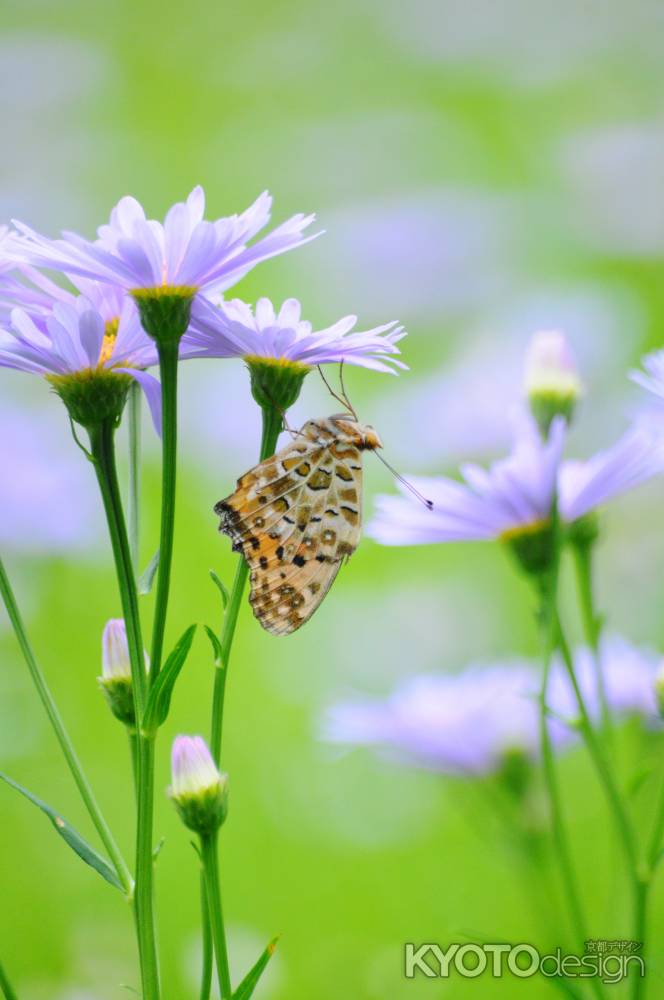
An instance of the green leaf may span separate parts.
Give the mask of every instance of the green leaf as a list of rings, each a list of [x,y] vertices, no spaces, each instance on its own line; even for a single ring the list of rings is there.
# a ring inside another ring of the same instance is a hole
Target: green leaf
[[[193,624],[186,629],[164,664],[150,692],[148,699],[142,724],[142,728],[147,732],[157,728],[166,720],[170,707],[171,697],[176,681],[189,653],[197,626]]]
[[[214,662],[215,668],[221,668],[224,666],[223,661],[223,652],[220,640],[214,631],[209,626],[204,625],[205,630],[213,649]]]
[[[642,764],[635,772],[627,783],[626,788],[627,795],[630,797],[635,797],[646,781],[653,773],[653,767],[649,764]]]
[[[225,610],[228,604],[230,596],[228,589],[223,583],[215,571],[211,569],[209,572],[212,580],[220,591],[224,610]]]
[[[160,551],[158,548],[147,567],[138,579],[137,586],[138,590],[141,595],[147,595],[150,591],[159,565],[160,557]]]
[[[83,861],[94,869],[110,884],[122,891],[123,887],[115,871],[107,861],[71,826],[67,823],[59,813],[25,788],[5,774],[0,771],[0,778],[16,790],[41,810],[50,820],[55,830]]]
[[[249,1000],[252,996],[257,985],[269,961],[277,946],[278,938],[274,938],[268,945],[252,968],[233,994],[232,1000]]]

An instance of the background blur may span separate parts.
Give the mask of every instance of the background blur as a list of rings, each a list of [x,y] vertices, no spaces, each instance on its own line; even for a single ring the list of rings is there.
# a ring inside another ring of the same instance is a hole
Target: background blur
[[[662,343],[664,208],[663,8],[654,2],[509,0],[374,0],[139,3],[3,2],[0,49],[0,99],[4,136],[0,168],[0,218],[18,217],[48,232],[70,227],[91,235],[120,196],[132,192],[157,217],[200,181],[208,194],[208,218],[243,210],[266,187],[275,195],[275,220],[314,209],[328,234],[307,248],[261,266],[236,289],[243,298],[298,296],[315,325],[357,312],[363,328],[398,317],[411,332],[403,349],[412,370],[398,378],[350,370],[348,386],[360,415],[380,428],[389,458],[403,471],[451,471],[460,459],[497,456],[509,439],[508,413],[519,394],[522,346],[534,328],[562,326],[571,336],[589,389],[572,441],[579,457],[615,439],[640,397],[624,376],[645,349]],[[317,739],[325,706],[354,693],[384,693],[410,673],[459,669],[468,661],[537,652],[530,594],[494,545],[384,550],[367,539],[312,622],[293,638],[272,640],[244,608],[230,674],[224,754],[232,785],[231,817],[223,837],[224,891],[236,980],[275,932],[283,933],[277,955],[257,995],[265,1000],[398,1000],[402,998],[548,996],[552,987],[532,981],[407,981],[401,976],[404,941],[539,940],[517,861],[479,789],[385,763],[365,752],[339,753]],[[127,748],[97,689],[102,624],[120,611],[92,473],[71,441],[63,407],[38,380],[4,370],[0,375],[0,541],[39,653],[82,757],[129,853],[132,819]],[[137,982],[131,921],[123,903],[71,854],[29,804],[2,788],[0,930],[2,954],[23,1000],[111,1000]],[[230,582],[235,562],[210,510],[258,455],[258,422],[241,362],[183,366],[183,438],[171,640],[193,620],[216,623],[220,610],[209,567]],[[663,485],[653,485],[611,507],[600,555],[599,597],[615,631],[662,648]],[[0,620],[0,766],[89,830],[4,618]],[[165,795],[158,797],[157,831],[167,839],[157,865],[165,1000],[195,997],[199,943],[196,859]],[[628,937],[625,900],[602,802],[582,751],[566,758],[567,801],[594,937]],[[157,786],[168,784],[168,747],[175,732],[207,732],[212,674],[207,644],[198,639],[161,742]],[[156,548],[159,462],[147,421],[143,562]],[[627,727],[622,743],[625,768],[661,752],[655,737]],[[331,402],[312,374],[291,421],[330,412]],[[376,491],[394,488],[385,469],[368,459],[366,512]],[[664,893],[659,891],[653,917],[654,940],[664,932]],[[636,806],[647,811],[653,785],[645,782]],[[651,962],[652,996],[658,995],[663,973]]]

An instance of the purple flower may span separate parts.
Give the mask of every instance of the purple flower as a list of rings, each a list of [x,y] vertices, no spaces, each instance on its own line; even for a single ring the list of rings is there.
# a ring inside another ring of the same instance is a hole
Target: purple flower
[[[630,377],[633,381],[649,391],[657,397],[659,402],[664,406],[664,348],[645,356],[641,362],[645,371],[634,371],[630,372]]]
[[[109,224],[99,227],[97,241],[89,241],[72,232],[64,232],[62,239],[48,239],[20,222],[14,222],[21,234],[20,244],[15,253],[21,261],[62,271],[68,274],[118,285],[128,291],[162,286],[219,292],[231,286],[259,262],[303,244],[316,237],[303,235],[303,231],[313,220],[314,216],[295,215],[250,247],[246,245],[269,221],[272,201],[266,192],[242,214],[218,219],[214,222],[204,221],[205,197],[202,187],[196,186],[185,203],[177,203],[169,210],[163,223],[147,219],[141,205],[133,197],[123,197],[111,213]]]
[[[387,748],[399,757],[437,771],[453,775],[488,774],[498,770],[505,759],[515,751],[535,760],[539,752],[539,679],[537,666],[520,660],[486,666],[473,665],[456,675],[418,676],[401,685],[386,699],[347,702],[331,707],[324,722],[324,737],[331,742]],[[653,719],[657,710],[654,686],[658,658],[615,636],[602,643],[600,661],[610,709],[617,714],[635,714]],[[552,668],[547,701],[552,714],[548,725],[555,748],[562,749],[575,740],[574,720],[579,716],[573,691],[563,665],[556,660]],[[598,716],[599,708],[594,661],[588,650],[582,648],[575,653],[575,668],[584,697],[594,718]]]
[[[548,439],[543,442],[533,422],[524,416],[520,422],[513,450],[509,456],[493,464],[488,471],[474,464],[462,466],[463,483],[448,478],[414,477],[410,480],[419,491],[433,502],[433,509],[429,510],[404,492],[405,496],[379,496],[377,500],[377,514],[368,527],[368,533],[383,544],[394,545],[440,542],[496,539],[518,530],[536,527],[550,517],[556,486],[560,458],[565,438],[565,421],[558,417],[552,423]]]
[[[394,372],[391,366],[406,367],[394,355],[400,354],[396,344],[406,334],[402,327],[393,322],[365,331],[352,331],[358,317],[346,316],[331,326],[319,331],[313,331],[311,323],[301,319],[301,305],[297,299],[286,299],[278,313],[267,298],[259,299],[253,312],[250,306],[238,299],[215,306],[203,297],[193,303],[190,329],[182,342],[182,354],[188,357],[255,357],[297,362],[310,366],[341,361],[380,371]]]
[[[404,491],[404,496],[378,496],[376,514],[367,533],[383,544],[400,545],[509,538],[513,534],[536,528],[549,519],[554,493],[558,494],[559,510],[563,521],[572,522],[664,470],[664,442],[655,425],[644,422],[634,425],[610,448],[584,461],[560,461],[566,432],[563,418],[555,418],[547,441],[543,441],[529,418],[519,421],[513,450],[509,457],[494,463],[487,472],[474,464],[461,467],[464,483],[444,477],[414,477],[410,480],[419,491],[434,502],[430,512]]]
[[[90,285],[99,309],[85,296],[74,297],[66,293],[67,299],[55,303],[50,314],[29,313],[19,308],[12,310],[10,327],[0,337],[0,366],[49,377],[99,370],[128,375],[138,382],[146,395],[156,429],[160,429],[160,389],[158,381],[142,369],[157,362],[155,345],[142,329],[135,306],[129,299],[123,304],[121,314],[117,317],[116,291],[102,291]]]
[[[34,406],[26,410],[3,400],[0,409],[2,432],[0,436],[0,466],[4,471],[0,478],[0,545],[4,549],[38,553],[94,553],[98,532],[98,502],[85,466],[58,432],[48,412],[35,412]]]
[[[567,522],[572,522],[609,501],[664,471],[664,441],[654,425],[641,422],[628,429],[612,447],[598,453],[585,461],[564,461],[560,469],[558,489],[560,516]]]

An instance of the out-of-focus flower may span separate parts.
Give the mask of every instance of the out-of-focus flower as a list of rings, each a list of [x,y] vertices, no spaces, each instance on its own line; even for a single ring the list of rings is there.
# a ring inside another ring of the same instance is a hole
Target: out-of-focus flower
[[[66,403],[73,418],[84,424],[104,416],[106,408],[120,409],[132,378],[138,382],[146,395],[157,430],[160,424],[160,391],[158,381],[142,369],[156,362],[155,346],[144,332],[133,304],[127,300],[118,319],[106,319],[87,297],[80,296],[73,300],[56,302],[49,315],[29,314],[23,309],[13,309],[11,316],[11,324],[0,337],[0,365],[25,372],[44,376]],[[114,313],[114,306],[106,302],[109,311]]]
[[[494,539],[513,541],[539,529],[549,520],[555,491],[562,520],[570,524],[625,492],[664,471],[664,441],[656,426],[643,422],[634,425],[610,448],[584,461],[560,461],[565,435],[564,420],[558,416],[552,423],[548,439],[542,442],[532,422],[520,420],[513,450],[509,457],[495,463],[486,471],[474,465],[461,466],[464,483],[444,477],[412,477],[411,482],[424,495],[432,499],[434,506],[430,512],[406,494],[399,496],[382,495],[377,498],[377,513],[366,531],[382,544],[399,545]]]
[[[630,372],[630,379],[655,395],[664,407],[664,349],[646,355],[641,362],[645,371],[634,371]]]
[[[0,410],[1,433],[0,438],[0,467],[5,471],[0,477],[0,544],[4,550],[44,554],[65,552],[71,555],[94,549],[98,534],[97,515],[98,501],[84,465],[44,412],[35,412],[34,406],[27,409],[3,400]]]
[[[457,675],[419,676],[398,687],[388,699],[337,704],[328,711],[323,728],[324,739],[341,744],[368,745],[389,749],[401,758],[449,775],[482,775],[497,771],[516,753],[535,760],[539,752],[538,665],[519,660],[487,666],[473,665]],[[600,662],[610,710],[619,715],[634,714],[653,719],[657,709],[654,692],[656,658],[615,636],[602,643]],[[578,714],[573,689],[562,664],[556,660],[552,668],[547,700],[551,713],[548,725],[552,743],[559,750],[575,739],[574,722]],[[580,648],[575,655],[575,668],[582,691],[593,717],[600,713],[594,661],[589,651]]]
[[[204,220],[205,196],[202,187],[196,186],[184,203],[177,203],[168,212],[163,223],[147,219],[141,205],[133,197],[123,197],[111,213],[109,224],[99,227],[97,241],[91,241],[71,232],[64,232],[61,239],[49,239],[19,222],[14,222],[21,235],[20,246],[15,252],[25,262],[85,278],[116,284],[129,291],[167,287],[194,292],[199,290],[220,291],[235,283],[257,263],[303,244],[314,237],[302,235],[315,216],[295,215],[252,246],[246,245],[269,222],[272,200],[265,192],[243,213],[208,222]]]
[[[559,510],[564,521],[573,522],[633,488],[664,472],[664,439],[657,427],[646,422],[639,422],[625,432],[613,446],[596,454],[586,461],[568,460],[562,463],[559,476]]]
[[[124,724],[131,727],[135,726],[135,717],[130,660],[125,622],[121,619],[112,619],[107,622],[102,634],[102,673],[98,680],[111,711]],[[149,662],[145,653],[146,670]]]
[[[180,736],[175,737],[172,750],[172,782],[169,793],[185,825],[202,835],[214,832],[223,822],[227,813],[228,787],[228,776],[219,771],[203,738],[199,736]]]
[[[404,368],[404,364],[395,356],[400,354],[396,344],[406,333],[395,321],[366,331],[354,331],[357,316],[346,316],[327,328],[315,332],[310,322],[301,319],[301,305],[297,299],[287,299],[277,313],[272,303],[266,298],[259,299],[254,312],[250,306],[237,299],[216,306],[201,297],[192,306],[191,326],[183,341],[181,351],[187,357],[239,357],[297,363],[310,367],[319,364],[342,362],[380,371],[393,372],[393,367]]]
[[[512,453],[486,470],[472,463],[461,467],[463,483],[444,477],[413,477],[410,481],[422,494],[433,501],[433,509],[429,510],[409,497],[381,496],[377,497],[377,514],[368,527],[368,533],[381,543],[391,545],[497,539],[536,529],[550,518],[556,486],[559,464],[565,437],[565,421],[559,417],[554,420],[547,440],[543,442],[533,421],[525,417],[520,420]]]
[[[561,331],[540,331],[531,338],[526,355],[524,375],[524,390],[532,412],[543,434],[547,434],[552,420],[557,415],[562,415],[569,421],[582,391],[582,386],[568,340]]]

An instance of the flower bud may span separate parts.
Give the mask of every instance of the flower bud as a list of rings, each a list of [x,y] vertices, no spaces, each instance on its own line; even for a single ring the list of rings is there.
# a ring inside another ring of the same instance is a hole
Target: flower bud
[[[199,736],[179,735],[174,741],[172,751],[172,782],[169,793],[183,822],[187,827],[203,836],[214,834],[224,821],[228,810],[228,775],[219,771],[203,738]]]
[[[548,435],[549,428],[554,417],[560,414],[570,421],[576,404],[583,390],[573,355],[566,337],[561,331],[541,331],[534,334],[527,349],[524,374],[524,390],[532,412],[544,436]]]
[[[134,706],[131,669],[125,622],[121,619],[112,619],[107,622],[102,635],[102,674],[98,681],[114,716],[125,725],[133,728],[136,724]],[[147,670],[148,661],[147,654],[145,654]]]

